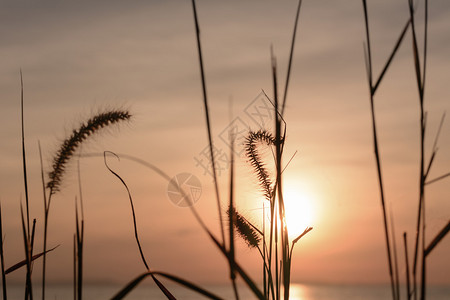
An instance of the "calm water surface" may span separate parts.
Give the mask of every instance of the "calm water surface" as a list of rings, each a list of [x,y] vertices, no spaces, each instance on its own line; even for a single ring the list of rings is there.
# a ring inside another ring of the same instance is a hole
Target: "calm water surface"
[[[340,300],[379,300],[392,299],[389,285],[338,285],[316,284],[293,284],[291,288],[290,300]],[[103,284],[99,285],[85,284],[83,292],[83,299],[88,300],[109,299],[113,296],[120,290],[120,286]],[[158,289],[153,286],[147,285],[140,285],[125,298],[131,300],[137,300],[150,299],[161,300],[166,299]],[[47,299],[54,300],[74,299],[71,285],[49,285],[46,290]],[[429,287],[427,295],[428,300],[450,300],[450,286],[442,286],[440,287]],[[205,298],[178,286],[169,285],[167,286],[177,299],[190,300]],[[209,285],[203,287],[226,299],[233,299],[233,293],[229,286],[221,285]],[[24,300],[24,288],[20,285],[10,285],[8,288],[8,299],[13,300]],[[239,289],[240,298],[244,300],[256,299],[246,287],[242,286]],[[37,286],[34,290],[34,297],[40,300],[40,290]],[[403,294],[401,298],[405,300],[405,294],[403,289]]]

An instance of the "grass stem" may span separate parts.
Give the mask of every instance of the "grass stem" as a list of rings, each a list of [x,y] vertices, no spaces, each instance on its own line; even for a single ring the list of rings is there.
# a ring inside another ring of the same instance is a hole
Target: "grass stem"
[[[376,163],[381,203],[385,238],[386,244],[386,248],[388,260],[388,266],[391,286],[392,294],[393,299],[396,299],[395,285],[394,281],[390,242],[387,218],[386,212],[385,197],[384,191],[380,157],[379,150],[376,121],[375,115],[374,98],[375,90],[373,85],[372,64],[372,59],[370,39],[370,35],[369,24],[366,0],[363,0],[364,15],[366,34],[366,38],[367,48],[366,57],[368,78],[368,82],[370,90],[370,101],[372,124],[373,142],[374,148],[374,152]],[[393,49],[396,51],[397,47]]]
[[[202,52],[200,36],[200,31],[197,13],[196,9],[195,0],[192,0],[192,4],[194,17],[198,53],[201,77],[203,100],[205,111],[206,123],[210,154],[215,192],[217,203],[220,226],[222,242],[225,247],[225,239],[224,228],[223,224],[220,198],[216,168],[215,163],[214,147],[212,137],[210,120],[206,87],[206,81],[204,71],[203,57]]]

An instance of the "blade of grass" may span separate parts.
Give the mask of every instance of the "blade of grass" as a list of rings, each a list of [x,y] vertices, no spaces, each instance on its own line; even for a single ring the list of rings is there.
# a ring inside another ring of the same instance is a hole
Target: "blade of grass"
[[[414,5],[412,0],[408,0],[411,23],[413,56],[420,103],[420,138],[421,136],[420,145],[420,167],[419,196],[419,203],[417,223],[416,240],[414,251],[414,260],[413,269],[414,285],[416,288],[417,273],[420,231],[422,234],[422,253],[421,276],[421,299],[425,299],[426,287],[426,276],[425,245],[425,190],[425,133],[425,124],[424,101],[424,84],[422,79],[425,78],[421,66],[418,48],[417,38],[414,14]],[[423,66],[426,66],[426,34],[425,37],[424,47],[425,51],[423,58]],[[427,2],[425,2],[425,14],[427,14]],[[425,16],[425,23],[427,22],[427,16]],[[427,24],[425,24],[425,31],[427,29]]]
[[[25,220],[23,211],[23,207],[21,203],[20,207],[21,211],[22,230],[24,243],[25,257],[26,257],[25,261],[25,264],[27,268],[26,275],[25,297],[25,299],[29,299],[32,300],[33,298],[32,288],[31,275],[31,250],[30,239],[28,238],[29,234],[27,232]]]
[[[158,275],[166,278],[177,283],[201,294],[211,299],[222,299],[222,298],[202,288],[195,284],[181,278],[164,272],[154,271],[153,273],[154,275]]]
[[[40,162],[41,179],[43,196],[44,204],[44,247],[43,252],[46,253],[47,243],[46,244],[47,238],[48,215],[48,206],[49,204],[47,199],[45,182],[44,171],[42,153],[40,142],[38,139],[38,146]],[[42,299],[44,300],[45,298],[45,285],[46,275],[45,277],[46,269],[46,254],[44,254],[42,272],[43,272],[42,279]]]
[[[29,283],[26,288],[29,292],[28,293],[31,299],[33,298],[32,293],[32,284],[31,279],[32,273],[33,251],[34,242],[36,223],[36,219],[33,219],[32,231],[31,235],[31,239],[29,242],[29,257],[32,258],[28,261],[30,265],[30,272],[28,277],[27,275],[27,281],[29,281]],[[28,274],[28,270],[27,268],[27,272]]]
[[[395,232],[394,219],[392,210],[392,206],[391,205],[390,214],[390,218],[392,234],[393,253],[394,273],[394,282],[396,291],[396,299],[400,299],[400,289],[398,264],[397,253],[396,243]]]
[[[120,159],[114,152],[104,151],[104,163],[108,170],[119,179],[122,184],[125,188],[127,192],[131,206],[133,222],[135,237],[136,242],[138,246],[141,258],[147,270],[150,271],[150,269],[145,258],[140,242],[138,234],[136,219],[133,201],[130,190],[124,180],[115,172],[110,168],[107,162],[106,157],[107,153],[111,154],[115,156],[120,160]],[[175,299],[175,297],[169,292],[167,288],[152,275],[152,278],[157,285],[164,294],[170,299]]]
[[[314,229],[312,228],[314,227],[307,227],[303,232],[303,233],[298,236],[292,241],[290,253],[289,258],[290,260],[292,257],[292,255],[293,249],[296,243],[304,236],[309,232]]]
[[[373,93],[375,94],[385,74],[389,67],[403,40],[410,25],[411,21],[411,19],[409,19],[404,26],[396,43],[391,53],[382,70],[374,86],[373,87]]]
[[[279,186],[280,182],[279,181],[280,179],[278,171],[279,155],[279,149],[278,144],[280,140],[280,130],[279,125],[280,127],[279,119],[277,114],[278,106],[278,93],[277,86],[278,88],[276,73],[276,59],[273,52],[273,48],[271,44],[270,52],[272,77],[273,85],[274,100],[275,138],[275,144],[276,152],[275,156],[276,174],[276,183],[274,189],[275,199],[277,194],[280,190]],[[278,216],[275,212],[274,216],[275,220],[275,270],[276,274],[275,278],[276,292],[276,299],[280,299],[280,293],[281,279],[278,272],[279,265],[278,252],[278,223],[282,221],[280,217],[277,221]],[[278,194],[278,200],[279,200],[276,204],[277,211],[281,217],[280,202],[280,194]],[[280,228],[284,227],[280,223]]]
[[[415,71],[417,83],[417,85],[420,97],[420,100],[422,103],[423,99],[423,94],[422,73],[418,47],[416,29],[415,22],[414,13],[414,7],[413,2],[412,0],[408,0],[410,16],[411,23],[412,37],[412,42],[413,52]]]
[[[229,204],[229,209],[228,214],[229,218],[229,233],[230,255],[230,261],[229,265],[230,269],[230,277],[232,284],[236,300],[239,300],[239,296],[238,291],[236,284],[236,276],[234,268],[235,253],[234,240],[234,213],[233,215],[234,207],[234,147],[235,139],[234,132],[230,128],[229,135],[231,144],[230,153],[230,173]],[[231,118],[231,108],[230,110],[230,120]]]
[[[149,271],[140,275],[129,283],[111,299],[114,300],[118,300],[122,299],[130,292],[144,279],[148,276],[151,276],[154,281],[168,299],[172,300],[176,300],[176,299],[164,286],[154,275],[153,272]]]
[[[430,253],[445,236],[450,230],[450,221],[449,221],[430,243],[426,248],[423,255],[428,256]]]
[[[266,263],[267,252],[266,249],[266,239],[265,234],[266,230],[266,226],[265,222],[266,218],[265,209],[265,202],[263,202],[262,219],[262,227],[263,235],[262,233],[263,241],[263,252],[262,256],[263,264],[263,289],[264,297],[265,299],[269,299],[269,293],[268,278],[268,268],[266,269],[267,264]]]
[[[437,131],[435,139],[433,145],[431,158],[430,158],[427,169],[425,173],[425,181],[427,179],[432,166],[432,164],[434,161],[434,159],[438,150],[437,145],[441,130],[442,129],[445,118],[445,111],[442,116],[440,124]],[[427,183],[428,182],[425,182],[425,186]]]
[[[119,160],[120,160],[119,156],[118,156],[114,153],[109,151],[105,151],[104,154],[104,163],[107,168],[113,175],[117,177],[125,188],[127,192],[131,207],[135,238],[140,254],[142,261],[145,266],[146,269],[149,270],[149,267],[146,260],[140,242],[137,227],[136,219],[133,201],[130,190],[124,180],[115,172],[110,168],[107,162],[106,157],[108,153],[114,156]]]
[[[86,154],[82,157],[90,157],[101,156],[105,157],[105,154],[112,153],[115,157],[119,156],[136,162],[154,171],[168,181],[172,180],[167,174],[160,169],[153,165],[143,160],[129,155],[123,154],[116,154],[106,150],[104,154]],[[220,243],[213,233],[209,229],[204,222],[198,213],[193,205],[188,206],[201,227],[205,231],[212,241],[219,249],[224,256],[229,260],[229,252],[225,248],[222,243]],[[233,266],[236,271],[243,279],[246,284],[259,299],[264,299],[263,295],[255,283],[238,263],[235,260]],[[184,197],[189,197],[185,195],[183,190],[181,190]]]
[[[116,300],[122,299],[130,292],[144,279],[149,276],[153,276],[158,275],[177,283],[188,288],[210,299],[224,299],[202,288],[195,284],[183,279],[173,275],[163,272],[154,271],[150,271],[142,274],[137,277],[129,283],[111,299]]]
[[[27,172],[26,155],[25,144],[24,121],[24,90],[22,70],[20,68],[20,72],[21,94],[21,131],[22,151],[22,155],[23,175],[25,191],[26,211],[26,216],[27,216],[26,220],[27,228],[28,240],[30,237],[30,227],[29,204],[28,187]]]
[[[405,257],[406,275],[406,287],[407,291],[406,292],[407,298],[408,300],[411,299],[410,277],[409,263],[407,245],[407,234],[405,231],[403,234],[404,243]]]
[[[78,299],[77,298],[77,257],[76,253],[77,251],[76,238],[76,234],[74,234],[73,237],[73,290],[74,300]]]
[[[200,68],[203,97],[204,106],[205,110],[206,124],[209,144],[209,148],[211,156],[212,169],[215,192],[217,203],[219,219],[221,232],[222,242],[225,247],[225,236],[223,223],[219,190],[215,162],[213,147],[213,143],[211,131],[210,119],[208,105],[206,87],[206,81],[204,73],[203,57],[202,54],[200,36],[200,32],[197,13],[196,9],[195,0],[192,0],[192,4],[194,17],[196,37]]]
[[[81,153],[81,148],[80,153],[77,162],[78,184],[79,190],[80,204],[81,216],[81,220],[79,223],[78,210],[77,199],[75,199],[76,224],[76,235],[77,265],[78,269],[77,270],[77,295],[79,300],[83,299],[82,298],[83,276],[83,259],[84,237],[84,214],[83,199],[81,179],[80,159]]]
[[[244,281],[252,291],[254,293],[257,298],[263,300],[264,296],[255,283],[241,267],[235,260],[233,266],[236,271],[237,271]],[[210,233],[210,237],[214,243],[225,256],[230,260],[229,258],[229,254],[226,250],[215,237],[211,234]]]
[[[425,181],[425,185],[429,185],[429,184],[437,182],[450,176],[450,172],[448,173],[447,173],[438,177],[433,179],[426,182]]]
[[[294,24],[293,36],[292,36],[290,52],[288,65],[287,72],[285,87],[284,92],[282,105],[281,110],[281,115],[284,115],[284,111],[286,102],[289,83],[293,56],[295,41],[298,24],[300,12],[301,5],[303,0],[299,0],[297,8],[296,16]]]
[[[383,217],[383,221],[388,261],[388,266],[391,286],[392,294],[393,299],[396,299],[395,286],[394,282],[392,260],[389,234],[386,210],[384,189],[382,176],[380,155],[379,155],[377,131],[374,102],[374,96],[375,92],[373,84],[372,65],[372,60],[370,38],[369,22],[368,18],[367,5],[366,0],[362,0],[364,12],[365,27],[366,35],[367,50],[366,55],[366,62],[368,78],[368,82],[370,90],[370,99],[372,123],[373,141],[374,149],[374,153],[376,162],[380,195]]]
[[[27,265],[27,259],[26,259],[19,262],[8,268],[5,272],[6,275],[22,267]],[[42,252],[35,255],[33,255],[31,261],[33,261],[39,258],[44,255],[44,252]],[[48,253],[54,250],[60,246],[58,245],[46,251]]]
[[[76,253],[77,273],[76,271],[77,279],[76,281],[77,285],[77,298],[80,300],[82,299],[83,275],[83,253],[84,231],[84,221],[83,216],[80,222],[79,220],[78,213],[77,201],[75,199],[75,209],[76,215],[75,219],[76,223]]]

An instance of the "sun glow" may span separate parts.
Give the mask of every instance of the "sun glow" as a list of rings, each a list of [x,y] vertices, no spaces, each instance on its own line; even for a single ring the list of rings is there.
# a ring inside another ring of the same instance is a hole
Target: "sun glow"
[[[316,214],[314,203],[314,198],[312,194],[307,190],[299,186],[291,185],[286,185],[283,192],[283,196],[285,207],[286,222],[290,239],[294,239],[302,233],[308,227],[313,227],[315,222]]]

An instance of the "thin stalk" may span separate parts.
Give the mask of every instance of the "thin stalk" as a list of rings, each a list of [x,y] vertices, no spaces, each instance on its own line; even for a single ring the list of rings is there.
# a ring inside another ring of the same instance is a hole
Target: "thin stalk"
[[[43,260],[43,265],[42,286],[42,299],[44,300],[45,298],[45,283],[46,263],[47,235],[48,213],[48,204],[45,185],[45,181],[43,163],[42,152],[41,148],[40,141],[38,141],[38,145],[40,161],[41,178],[43,194],[44,206],[44,246],[43,253],[44,251]],[[51,195],[49,195],[50,199]]]
[[[31,245],[30,249],[31,255],[30,253],[32,259],[32,257],[33,257],[34,245],[35,235],[36,223],[36,219],[33,219],[33,221],[31,237],[30,245]],[[31,258],[31,262],[32,260]]]
[[[82,299],[83,273],[83,253],[84,231],[84,222],[83,218],[79,223],[78,216],[78,208],[76,211],[76,239],[77,261],[77,299],[80,300]]]
[[[32,291],[31,274],[32,270],[31,265],[32,251],[34,239],[35,225],[35,219],[33,223],[32,235],[31,237],[30,222],[29,206],[28,183],[27,175],[26,152],[25,148],[24,117],[24,94],[23,81],[22,70],[20,70],[21,92],[21,126],[22,148],[22,152],[23,174],[25,191],[26,209],[26,229],[25,226],[25,222],[23,219],[23,210],[22,213],[23,230],[27,263],[26,289],[25,294],[25,298],[28,298],[32,300]]]
[[[265,228],[265,204],[263,201],[262,219],[262,223],[263,237],[262,241],[263,241],[263,252],[262,256],[263,260],[263,286],[264,298],[267,299],[268,299],[268,291],[267,280],[266,261],[266,247]],[[1,223],[0,225],[1,227]]]
[[[225,238],[221,207],[220,197],[218,185],[217,175],[214,156],[213,145],[208,105],[207,96],[206,85],[206,81],[204,71],[203,58],[202,54],[200,36],[200,32],[197,14],[196,9],[195,0],[192,0],[194,19],[196,31],[197,48],[198,50],[200,68],[202,88],[203,95],[203,99],[205,110],[206,122],[207,130],[209,145],[209,150],[210,150],[214,184],[218,210],[222,240],[225,247]]]
[[[289,261],[288,263],[289,249],[287,237],[288,235],[288,230],[285,224],[285,215],[282,188],[282,149],[281,126],[281,120],[279,114],[278,88],[276,60],[272,53],[272,70],[273,80],[274,98],[275,110],[274,114],[275,120],[275,133],[276,165],[276,182],[278,205],[278,209],[280,225],[281,249],[281,259],[280,268],[282,276],[280,276],[280,285],[282,279],[284,290],[284,299],[289,300],[290,275],[288,269]]]
[[[25,192],[26,210],[26,219],[28,239],[30,238],[30,226],[29,205],[28,187],[27,172],[26,155],[25,144],[24,121],[24,89],[22,71],[20,68],[21,95],[21,129],[22,151],[23,174]]]
[[[141,246],[138,233],[137,226],[135,211],[133,201],[130,190],[124,180],[114,171],[110,168],[107,162],[106,157],[107,153],[111,154],[115,156],[119,159],[119,157],[114,153],[109,151],[105,151],[104,154],[104,163],[108,170],[121,181],[122,184],[126,189],[130,203],[132,214],[133,223],[135,239],[140,253],[141,259],[147,271],[149,271],[150,270]],[[78,229],[78,224],[77,227]]]
[[[27,267],[26,276],[25,296],[25,300],[29,299],[32,300],[33,296],[31,284],[31,250],[30,239],[28,238],[29,234],[26,229],[25,218],[24,220],[23,208],[21,204],[21,211],[22,229],[24,242],[24,246],[26,261],[26,269]]]
[[[379,154],[378,142],[376,124],[375,115],[374,100],[372,94],[370,99],[371,105],[371,109],[372,125],[373,133],[374,151],[376,162],[380,194],[382,210],[383,217],[384,229],[386,243],[386,247],[388,259],[389,275],[390,275],[391,285],[393,295],[393,299],[395,299],[395,288],[393,276],[393,271],[391,253],[390,238],[389,240],[388,226],[386,212],[385,199],[383,181],[382,176],[380,155]]]
[[[406,274],[406,285],[407,293],[406,291],[407,299],[409,300],[411,299],[411,295],[410,280],[410,276],[409,263],[407,247],[407,234],[405,231],[403,235],[404,243],[405,256]]]
[[[286,102],[288,89],[290,78],[291,69],[293,57],[296,35],[298,24],[300,12],[301,5],[303,0],[299,0],[297,8],[295,21],[294,24],[293,36],[292,36],[290,52],[288,66],[286,80],[284,92],[282,105],[281,110],[281,115],[284,115],[284,111]]]
[[[73,237],[73,292],[74,300],[77,300],[77,254],[76,256],[77,249],[76,234],[74,234]]]
[[[274,237],[274,233],[275,227],[274,217],[276,216],[275,211],[275,200],[273,195],[270,201],[270,223],[269,244],[269,249],[268,262],[269,270],[268,272],[272,278],[271,282],[270,283],[272,287],[272,299],[274,300],[276,295],[275,294],[273,290],[273,284],[272,266],[273,262],[272,261]]]
[[[393,252],[394,271],[394,275],[396,292],[396,299],[400,299],[400,292],[399,273],[398,266],[397,251],[396,246],[395,229],[392,209],[391,207],[390,216],[391,226],[392,232]]]
[[[79,193],[80,201],[81,219],[84,220],[84,214],[83,195],[82,191],[81,174],[81,169],[80,165],[81,153],[81,145],[80,147],[80,151],[79,156],[77,162],[77,167],[78,181]]]
[[[47,245],[48,227],[48,223],[49,209],[52,195],[53,194],[49,193],[48,199],[46,202],[46,198],[44,195],[44,227],[43,248],[43,255],[42,276],[42,300],[46,299],[45,298],[46,278],[46,261]],[[44,189],[44,193],[45,195],[45,191]]]
[[[230,254],[230,278],[232,282],[233,290],[235,295],[235,299],[239,300],[239,296],[236,283],[236,276],[234,268],[235,255],[234,236],[234,215],[235,217],[234,210],[234,148],[235,138],[234,133],[230,129],[230,140],[231,144],[230,153],[231,160],[230,171],[230,178],[229,201],[229,232]]]
[[[127,192],[131,207],[135,238],[140,254],[142,260],[145,267],[146,267],[147,273],[151,273],[150,275],[155,283],[165,295],[169,299],[176,299],[164,285],[152,274],[147,262],[141,246],[138,234],[136,219],[133,201],[130,191],[125,181],[115,172],[111,169],[107,163],[106,157],[108,153],[115,155],[119,160],[119,157],[115,153],[108,151],[104,151],[104,163],[108,170],[121,181],[122,184],[125,188]],[[77,244],[80,248],[79,242],[80,238],[78,231],[78,221],[77,223]],[[79,275],[81,269],[79,264],[78,275],[79,280],[81,280],[80,273]],[[81,230],[83,233],[84,226],[82,221],[81,226]],[[80,292],[80,288],[78,288],[78,292]],[[80,258],[80,256],[77,257]],[[77,296],[80,297],[80,295]]]
[[[425,209],[425,187],[426,173],[422,173],[421,188],[423,192],[423,218],[422,229],[423,233],[422,240],[422,279],[421,286],[422,284],[421,293],[421,299],[424,300],[426,293],[426,256],[425,239],[426,227],[425,216],[426,218]],[[428,20],[428,0],[425,0],[425,9],[424,32],[424,46],[422,75],[421,86],[421,111],[423,111],[425,91],[426,68],[427,56],[427,42]],[[425,124],[423,124],[422,155],[424,156],[425,130]],[[422,160],[422,169],[424,166],[424,160]]]
[[[425,256],[428,256],[430,253],[445,236],[450,230],[450,220],[444,227],[436,236],[425,249]]]
[[[366,58],[368,73],[368,82],[370,89],[370,100],[372,124],[374,151],[377,169],[378,179],[380,194],[383,218],[384,229],[386,244],[386,248],[388,260],[388,265],[391,285],[392,295],[393,299],[396,299],[395,287],[393,275],[393,270],[392,263],[390,242],[387,219],[385,203],[385,199],[381,167],[381,163],[378,146],[377,130],[375,114],[374,101],[374,93],[372,71],[372,61],[368,17],[366,0],[363,0],[364,15],[365,19],[366,38],[367,46]]]
[[[280,280],[278,270],[279,266],[278,263],[278,223],[276,211],[274,215],[275,219],[275,244],[275,279],[276,295],[276,299],[278,300],[280,296]]]
[[[413,1],[409,0],[409,5],[411,22],[412,36],[412,45],[413,49],[415,70],[418,90],[419,94],[420,116],[420,164],[419,187],[420,190],[419,195],[419,203],[417,223],[416,234],[416,242],[415,244],[413,272],[415,297],[416,297],[417,267],[418,263],[419,241],[420,232],[422,232],[422,250],[421,279],[421,299],[425,299],[426,287],[426,278],[425,274],[426,266],[424,251],[425,253],[425,177],[426,179],[425,170],[425,123],[424,100],[424,84],[423,80],[425,77],[424,70],[421,69],[415,25]],[[426,36],[425,34],[424,49],[423,66],[426,67]],[[425,14],[427,15],[427,2],[425,4]],[[427,23],[427,17],[425,15],[425,23]],[[427,24],[425,24],[425,32],[427,29]]]
[[[83,275],[83,259],[84,237],[84,217],[83,196],[82,191],[81,176],[80,163],[81,149],[80,154],[77,164],[78,181],[80,202],[81,217],[81,221],[79,223],[78,212],[77,201],[75,201],[76,217],[76,237],[77,245],[76,243],[77,257],[77,268],[78,266],[77,274],[78,278],[77,279],[77,292],[78,300],[82,299]]]
[[[373,93],[375,93],[384,76],[390,65],[402,42],[410,25],[411,21],[411,19],[409,19],[404,26],[391,54],[386,62],[376,82],[373,87]]]
[[[421,300],[425,300],[426,290],[426,265],[425,244],[425,203],[423,199],[422,214],[423,214],[422,219],[423,219],[422,226],[422,240],[421,247],[422,257],[421,278]]]
[[[425,181],[425,185],[426,185],[437,182],[450,176],[450,172],[448,173],[447,173],[438,177],[433,179],[426,182]]]
[[[296,237],[292,242],[290,250],[289,258],[291,261],[293,249],[296,243],[304,236],[314,228],[312,227],[307,227],[303,232],[303,233]]]
[[[32,285],[31,281],[32,271],[33,264],[32,266],[33,256],[33,247],[34,243],[35,231],[36,219],[33,219],[32,231],[30,239],[28,242],[28,247],[30,267],[29,270],[27,268],[27,274],[26,295],[32,299]]]
[[[425,8],[424,15],[424,32],[423,59],[423,63],[422,72],[423,70],[422,77],[422,87],[423,93],[425,89],[426,75],[427,58],[428,38],[428,0],[425,0],[424,4]]]
[[[429,182],[427,181],[429,173],[431,169],[435,157],[437,153],[438,149],[437,145],[440,134],[445,118],[445,112],[444,112],[441,119],[440,124],[437,131],[435,139],[433,145],[432,149],[432,153],[425,173],[425,183],[424,183],[426,186]]]
[[[274,232],[274,226],[275,207],[274,205],[275,203],[274,197],[273,194],[269,201],[270,209],[269,240],[269,244],[268,249],[265,249],[267,258],[266,257],[268,269],[267,272],[268,276],[267,281],[267,291],[269,297],[264,299],[269,299],[270,297],[270,290],[272,293],[272,300],[275,300],[274,282],[273,279],[272,271],[272,267],[273,261],[272,263]],[[265,240],[265,234],[264,236],[264,242]]]

